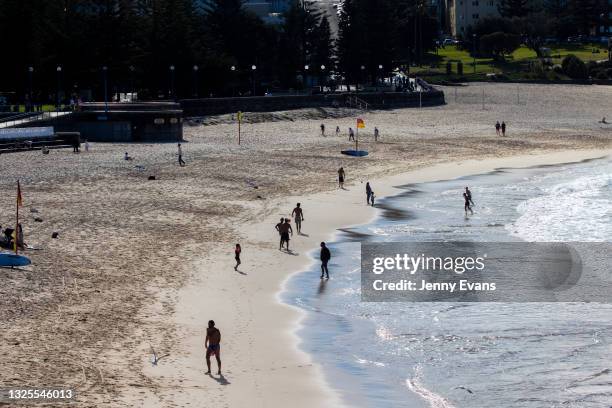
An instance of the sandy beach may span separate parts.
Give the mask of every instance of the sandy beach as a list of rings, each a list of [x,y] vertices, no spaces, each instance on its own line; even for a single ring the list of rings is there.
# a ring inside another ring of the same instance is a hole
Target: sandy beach
[[[254,406],[342,406],[342,399],[328,385],[330,381],[308,355],[300,351],[296,332],[302,312],[279,302],[278,296],[286,279],[314,262],[309,255],[321,241],[331,240],[336,229],[366,222],[377,214],[375,209],[365,206],[365,180],[371,182],[378,197],[396,193],[394,186],[482,173],[500,167],[517,167],[570,162],[609,155],[612,151],[612,126],[596,122],[612,113],[612,88],[598,86],[488,85],[474,84],[457,88],[444,88],[448,104],[441,107],[368,112],[312,110],[246,115],[241,146],[237,145],[236,125],[228,115],[185,123],[183,151],[187,167],[178,167],[175,144],[93,144],[90,152],[52,151],[48,157],[34,151],[0,156],[0,225],[14,224],[15,183],[20,178],[24,195],[23,220],[26,241],[38,249],[26,252],[34,264],[25,271],[0,269],[0,329],[3,333],[0,345],[0,383],[18,386],[69,385],[79,391],[78,406],[214,406],[231,407]],[[222,333],[223,377],[205,375],[203,338],[207,320],[214,319]],[[294,235],[291,241],[292,255],[279,251],[274,226],[280,217],[288,217],[296,202],[301,202],[305,213],[303,236]],[[371,152],[367,158],[354,160],[338,153],[348,147],[347,130],[358,115],[364,119],[367,128],[360,135],[360,147]],[[234,273],[233,248],[238,241],[243,246],[243,265]],[[347,173],[346,191],[336,188],[336,170],[342,165]],[[509,129],[506,138],[495,137],[494,121],[505,120]],[[156,366],[151,364],[152,348],[163,357]],[[372,133],[375,125],[381,130],[381,142],[374,143]],[[319,124],[326,123],[327,136],[320,136]],[[128,162],[121,159],[126,150],[135,160]],[[336,126],[342,129],[339,137],[333,133]],[[59,239],[51,239],[52,232],[59,232]]]

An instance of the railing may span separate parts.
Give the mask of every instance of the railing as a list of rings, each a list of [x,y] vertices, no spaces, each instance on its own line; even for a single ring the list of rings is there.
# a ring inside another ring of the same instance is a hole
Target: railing
[[[346,102],[347,106],[363,110],[367,110],[369,109],[368,104],[366,101],[355,96],[348,96],[346,100]]]

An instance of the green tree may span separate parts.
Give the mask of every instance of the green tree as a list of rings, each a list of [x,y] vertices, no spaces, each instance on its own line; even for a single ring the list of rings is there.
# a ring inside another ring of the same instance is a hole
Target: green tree
[[[573,79],[585,79],[588,74],[586,65],[581,59],[574,55],[570,54],[563,59],[561,64],[563,72],[568,76]]]
[[[479,41],[481,52],[486,55],[490,55],[497,59],[503,60],[505,55],[511,54],[513,52],[520,46],[520,36],[515,34],[499,32],[495,32],[495,33],[483,35]]]
[[[528,0],[501,0],[498,6],[498,11],[502,17],[510,18],[515,17],[524,17],[531,11]]]

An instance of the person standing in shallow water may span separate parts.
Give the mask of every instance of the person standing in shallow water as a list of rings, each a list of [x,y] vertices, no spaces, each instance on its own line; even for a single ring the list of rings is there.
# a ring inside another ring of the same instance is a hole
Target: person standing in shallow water
[[[211,367],[210,356],[215,355],[217,361],[218,369],[218,375],[221,375],[220,343],[221,339],[221,334],[219,330],[215,327],[215,323],[212,319],[208,323],[207,333],[205,340],[206,356],[206,360],[208,371],[204,374],[211,374]]]
[[[338,178],[339,188],[343,189],[344,187],[345,173],[343,169],[343,167],[341,167],[338,171]]]
[[[331,258],[331,254],[329,250],[326,246],[325,242],[321,242],[320,246],[321,246],[320,256],[321,264],[321,277],[319,278],[324,279],[324,274],[328,280],[329,278],[328,263]]]
[[[472,209],[471,206],[471,196],[467,195],[469,194],[465,192],[463,193],[464,201],[464,208],[466,218],[469,210],[472,215],[474,214]]]
[[[506,130],[506,126],[505,122],[502,122],[501,126],[502,136],[505,136]]]
[[[472,194],[468,187],[466,185],[465,190],[465,194],[466,194],[469,201],[472,207],[473,206],[475,205],[472,199]]]
[[[321,131],[321,135],[324,136],[325,136],[325,126],[326,125],[322,124],[320,126]]]
[[[497,136],[500,136],[500,130],[501,126],[498,120],[495,125],[496,132]]]

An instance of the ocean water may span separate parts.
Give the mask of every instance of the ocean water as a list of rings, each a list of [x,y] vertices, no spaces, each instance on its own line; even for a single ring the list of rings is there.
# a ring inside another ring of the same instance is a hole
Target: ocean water
[[[612,400],[612,305],[584,303],[369,303],[360,301],[360,241],[587,241],[612,242],[612,160],[607,158],[572,164],[524,169],[502,169],[488,174],[432,183],[405,185],[401,194],[379,201],[380,215],[374,222],[340,234],[331,245],[330,280],[321,282],[318,262],[310,269],[291,278],[283,295],[284,301],[305,309],[307,314],[299,334],[302,348],[323,366],[326,381],[340,392],[347,404],[354,407],[488,407],[611,407]],[[475,215],[465,218],[463,210],[462,189],[470,185],[475,203]]]

